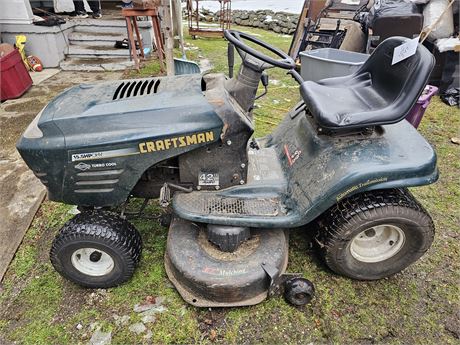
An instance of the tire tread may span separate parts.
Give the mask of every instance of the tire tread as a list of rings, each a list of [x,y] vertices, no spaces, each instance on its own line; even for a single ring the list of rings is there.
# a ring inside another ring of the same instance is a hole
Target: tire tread
[[[416,217],[420,219],[422,223],[427,224],[425,233],[430,237],[426,244],[419,250],[420,256],[428,250],[434,238],[434,225],[432,219],[424,208],[405,187],[396,189],[376,190],[356,194],[339,202],[321,215],[317,222],[317,231],[315,243],[321,257],[328,267],[336,273],[353,278],[362,279],[345,271],[333,256],[330,250],[345,241],[346,235],[350,233],[354,226],[358,226],[361,222],[365,221],[372,217],[384,217],[385,208],[390,208],[396,213],[401,216],[410,217]]]
[[[50,260],[55,269],[62,275],[68,279],[72,280],[72,277],[68,275],[58,257],[59,249],[66,243],[81,240],[96,239],[103,240],[105,244],[109,246],[129,259],[127,261],[127,270],[124,275],[114,284],[96,286],[100,288],[118,285],[128,280],[132,275],[140,259],[142,250],[142,241],[139,232],[127,221],[114,213],[97,211],[86,211],[77,215],[65,223],[53,241],[50,252]],[[78,284],[89,287],[97,287],[92,284],[83,284],[79,281]]]

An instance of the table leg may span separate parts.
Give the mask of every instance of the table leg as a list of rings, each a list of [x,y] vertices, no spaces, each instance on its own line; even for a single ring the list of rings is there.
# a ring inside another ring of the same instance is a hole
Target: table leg
[[[164,63],[164,48],[161,36],[161,32],[159,22],[158,16],[152,16],[152,23],[154,34],[155,43],[157,48],[157,55],[159,59],[160,63],[161,70],[164,71],[165,66]]]
[[[133,30],[131,25],[131,18],[134,18],[135,21],[135,17],[126,17],[126,23],[128,31],[128,38],[130,42],[131,46],[131,50],[132,54],[135,64],[137,70],[139,71],[140,65],[139,67],[140,63],[139,58],[137,54],[135,42],[133,34]]]
[[[137,38],[137,40],[139,44],[140,51],[140,55],[145,59],[143,46],[141,38],[139,31],[137,22],[136,17],[133,17],[133,23]]]

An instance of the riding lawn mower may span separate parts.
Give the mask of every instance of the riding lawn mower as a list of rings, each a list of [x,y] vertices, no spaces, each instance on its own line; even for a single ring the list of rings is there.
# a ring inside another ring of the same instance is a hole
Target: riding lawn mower
[[[367,61],[353,75],[317,81],[304,81],[295,70],[295,63],[285,52],[245,33],[227,29],[225,36],[241,57],[242,62],[236,77],[227,78],[224,74],[190,75],[125,80],[80,85],[66,90],[44,107],[20,138],[17,147],[25,162],[46,187],[50,200],[78,206],[79,213],[64,225],[53,242],[50,254],[52,265],[62,276],[84,287],[105,288],[116,286],[129,280],[141,258],[141,236],[120,210],[131,198],[158,199],[170,216],[165,262],[166,274],[185,301],[198,307],[224,307],[256,304],[277,293],[282,293],[291,304],[302,305],[310,301],[315,291],[311,282],[297,274],[287,274],[289,229],[299,228],[312,233],[320,257],[333,272],[356,280],[375,280],[393,275],[419,259],[430,248],[434,235],[432,218],[406,188],[434,183],[438,177],[435,152],[430,145],[405,119],[424,88],[434,64],[433,56],[420,44],[412,57],[392,65],[393,50],[408,40],[401,37],[389,38],[379,45]],[[301,98],[271,134],[254,139],[253,109],[260,81],[267,89],[268,81],[266,70],[274,67],[285,69],[299,84]]]

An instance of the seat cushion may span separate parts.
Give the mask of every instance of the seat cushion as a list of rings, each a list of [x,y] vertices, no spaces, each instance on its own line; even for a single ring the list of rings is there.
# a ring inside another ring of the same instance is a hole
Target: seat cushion
[[[426,84],[434,64],[434,58],[425,47],[419,45],[415,54],[393,65],[392,58],[396,47],[408,41],[405,37],[393,37],[382,42],[368,59],[354,74],[343,77],[324,79],[317,82],[309,81],[303,82],[300,88],[302,96],[310,112],[321,127],[337,130],[347,128],[360,128],[395,123],[403,120],[413,107]]]
[[[371,122],[380,122],[379,113],[374,110],[384,108],[389,103],[372,87],[371,74],[367,73],[353,78],[344,77],[325,79],[318,82],[307,81],[302,84],[301,89],[302,96],[307,104],[310,111],[318,121],[322,127],[328,128],[345,127],[352,125],[365,125]]]

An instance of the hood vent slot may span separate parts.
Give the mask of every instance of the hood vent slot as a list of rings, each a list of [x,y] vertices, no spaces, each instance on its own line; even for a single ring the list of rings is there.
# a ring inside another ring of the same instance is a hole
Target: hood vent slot
[[[160,83],[160,79],[142,79],[144,80],[125,81],[120,84],[117,88],[113,96],[112,100],[118,100],[126,98],[149,95],[157,93]]]

